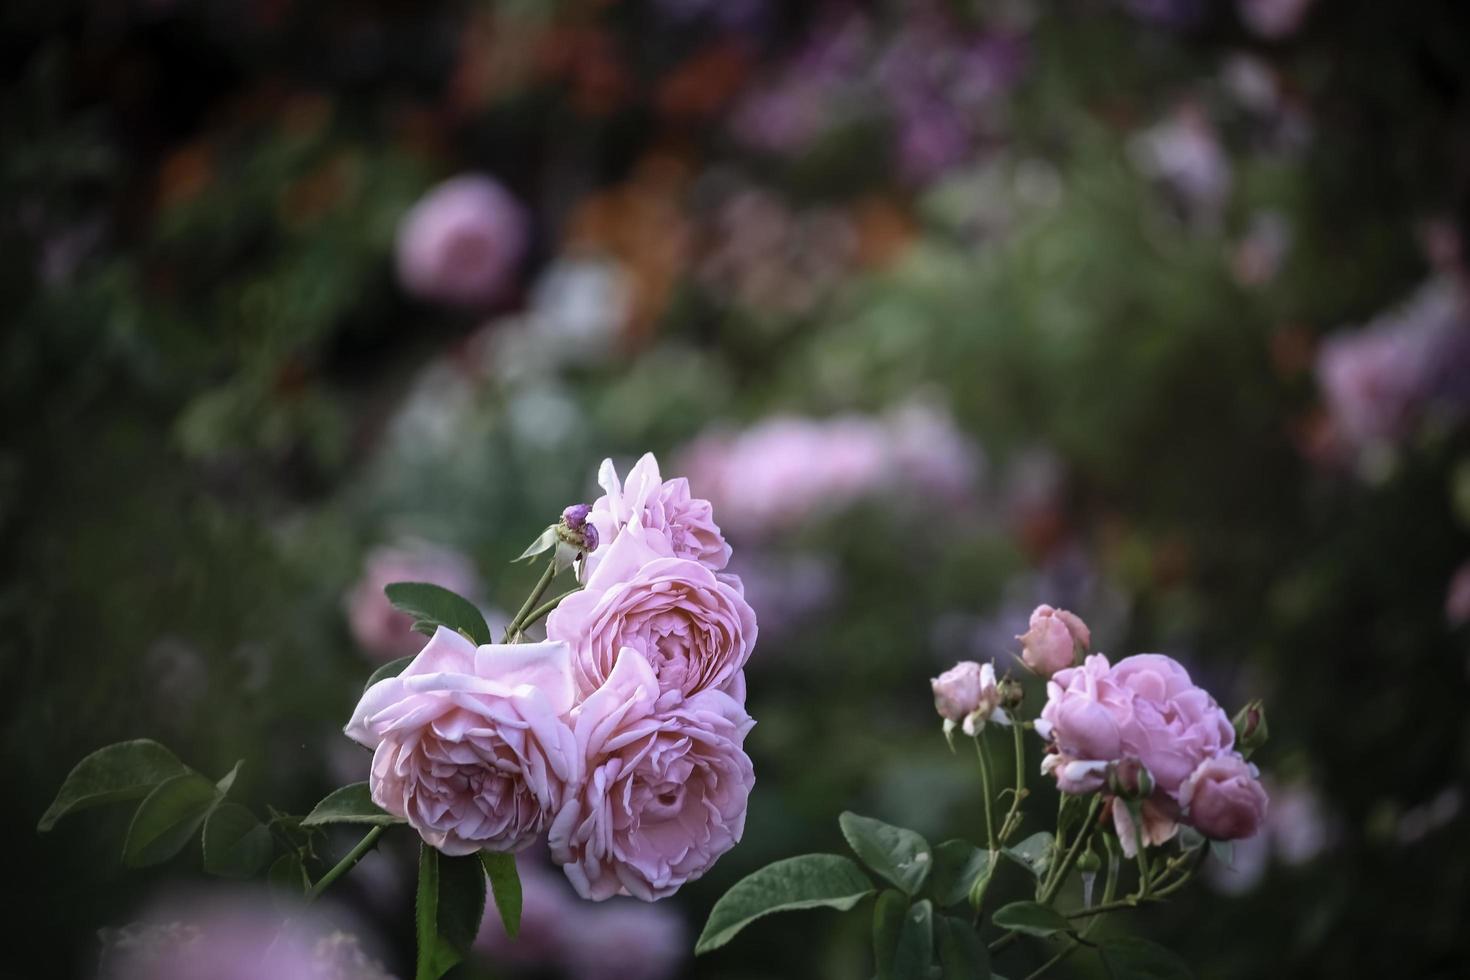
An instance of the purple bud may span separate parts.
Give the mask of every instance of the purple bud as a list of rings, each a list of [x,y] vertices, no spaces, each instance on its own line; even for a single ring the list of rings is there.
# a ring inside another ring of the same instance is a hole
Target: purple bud
[[[568,506],[563,512],[562,520],[568,527],[574,530],[582,530],[591,511],[590,505],[583,503]]]
[[[583,538],[585,545],[585,551],[590,552],[595,551],[598,546],[599,538],[596,527],[590,523],[586,523],[581,527],[580,532]]]

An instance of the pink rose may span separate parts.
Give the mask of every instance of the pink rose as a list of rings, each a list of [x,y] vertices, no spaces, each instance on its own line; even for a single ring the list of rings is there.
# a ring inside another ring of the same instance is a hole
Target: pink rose
[[[1022,659],[1026,666],[1042,677],[1049,677],[1058,671],[1074,666],[1077,646],[1087,649],[1090,645],[1090,631],[1084,622],[1073,613],[1042,604],[1031,613],[1028,632],[1016,637],[1022,644]]]
[[[664,540],[662,533],[643,528],[635,521],[621,530],[611,544],[604,544],[601,562],[587,580],[586,588],[564,599],[547,620],[547,637],[571,645],[576,679],[581,694],[591,694],[607,680],[623,647],[633,647],[652,664],[663,690],[680,692],[685,696],[733,684],[757,641],[757,620],[734,577],[720,576],[693,559],[662,557],[656,547]]]
[[[1003,719],[994,717],[999,710],[1001,698],[992,664],[967,661],[958,664],[931,681],[937,711],[950,725],[961,724],[967,735],[974,735],[981,729],[986,721]]]
[[[1142,823],[1141,836],[1145,848],[1163,844],[1174,838],[1178,830],[1178,807],[1165,794],[1157,793],[1152,797],[1142,800],[1138,807]],[[1124,855],[1129,858],[1136,858],[1139,835],[1131,811],[1123,800],[1114,798],[1111,805],[1114,828]]]
[[[611,459],[604,460],[599,471],[599,483],[606,493],[595,501],[587,519],[596,530],[596,541],[611,542],[622,528],[635,519],[644,528],[657,532],[662,539],[659,550],[669,556],[696,560],[713,571],[724,570],[732,552],[713,519],[713,509],[708,500],[692,497],[687,479],[662,480],[656,457],[650,453],[644,455],[629,472],[625,483],[620,481]],[[584,560],[583,578],[589,577],[602,560],[603,554],[593,549]]]
[[[507,286],[525,249],[527,233],[524,210],[498,182],[486,176],[468,175],[449,179],[431,190],[404,215],[397,232],[396,254],[399,279],[408,292],[425,299],[459,305],[474,305],[494,300]]]
[[[395,609],[384,594],[384,586],[396,582],[421,582],[438,585],[472,600],[480,590],[479,579],[471,562],[458,552],[423,544],[411,544],[406,546],[376,548],[367,553],[361,577],[344,598],[344,604],[351,633],[362,649],[377,659],[385,661],[413,655],[422,649],[428,638],[412,630],[414,618]]]
[[[1237,753],[1229,752],[1204,760],[1185,780],[1179,792],[1179,802],[1186,810],[1188,822],[1207,837],[1217,840],[1235,840],[1254,836],[1262,827],[1267,816],[1268,797],[1258,778],[1256,770]]]
[[[577,708],[572,725],[587,775],[556,816],[549,833],[550,852],[580,895],[595,901],[626,893],[648,902],[670,895],[686,882],[698,878],[740,839],[754,776],[751,762],[742,749],[743,738],[754,723],[736,700],[717,690],[706,689],[681,702],[675,694],[660,692],[660,681],[650,663],[635,649],[624,647],[606,683]]]
[[[365,691],[346,729],[347,736],[375,750],[369,778],[373,800],[385,810],[408,821],[428,843],[447,854],[460,855],[483,849],[513,851],[533,843],[562,802],[566,786],[579,778],[577,745],[564,718],[573,706],[574,694],[569,648],[561,642],[476,647],[454,631],[441,627],[402,675],[377,682]]]
[[[1184,668],[1171,658],[1154,653],[1128,657],[1111,667],[1103,654],[1088,656],[1082,665],[1060,671],[1048,682],[1048,701],[1037,724],[1038,733],[1051,740],[1056,756],[1044,761],[1044,771],[1055,773],[1064,792],[1085,793],[1102,788],[1108,766],[1125,758],[1137,759],[1149,770],[1157,790],[1177,800],[1181,783],[1202,761],[1234,746],[1234,731],[1229,720],[1209,694],[1193,684]]]

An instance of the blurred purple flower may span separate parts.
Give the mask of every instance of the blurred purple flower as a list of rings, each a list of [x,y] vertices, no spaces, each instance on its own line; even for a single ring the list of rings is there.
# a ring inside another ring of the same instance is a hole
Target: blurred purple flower
[[[1237,10],[1242,21],[1251,31],[1264,38],[1278,40],[1295,33],[1306,16],[1312,0],[1237,0]]]
[[[1470,622],[1470,561],[1459,567],[1450,579],[1445,602],[1445,609],[1448,622],[1456,628]]]
[[[458,305],[477,305],[497,299],[507,288],[526,247],[527,217],[522,207],[495,179],[480,175],[465,175],[448,180],[432,189],[404,215],[399,225],[396,248],[399,279],[407,291],[423,299]]]
[[[117,929],[102,930],[103,949],[99,974],[105,980],[265,980],[393,980],[363,948],[354,934],[341,931],[324,915],[303,910],[287,913],[279,910],[263,892],[241,891],[172,897],[149,910],[142,920]]]
[[[1205,0],[1121,0],[1123,7],[1137,18],[1175,29],[1186,29],[1192,27],[1200,21],[1205,9]]]
[[[1292,242],[1291,226],[1285,216],[1276,211],[1261,211],[1254,214],[1244,235],[1237,244],[1231,258],[1232,275],[1238,284],[1247,287],[1259,287],[1273,280],[1282,267]]]
[[[744,549],[741,559],[728,571],[739,576],[743,584],[746,601],[759,612],[762,638],[768,640],[781,636],[830,605],[840,590],[840,576],[830,559],[814,554],[797,554],[788,556],[764,555],[753,549]]]
[[[373,658],[386,661],[415,654],[428,642],[428,637],[412,630],[414,618],[393,608],[384,592],[384,586],[394,582],[423,582],[440,586],[475,601],[481,588],[477,573],[468,558],[458,552],[418,542],[374,548],[366,556],[362,576],[344,597],[344,605],[350,630],[358,645]]]
[[[1229,196],[1232,180],[1230,163],[1203,108],[1191,101],[1180,104],[1165,120],[1134,137],[1129,149],[1139,169],[1168,187],[1181,198],[1189,214],[1209,224],[1217,220]]]
[[[1405,305],[1381,315],[1362,329],[1340,331],[1325,339],[1318,353],[1316,371],[1336,437],[1351,451],[1358,452],[1399,442],[1411,435],[1419,421],[1433,409],[1457,416],[1470,406],[1470,321],[1462,293],[1454,282],[1434,278],[1422,286]]]

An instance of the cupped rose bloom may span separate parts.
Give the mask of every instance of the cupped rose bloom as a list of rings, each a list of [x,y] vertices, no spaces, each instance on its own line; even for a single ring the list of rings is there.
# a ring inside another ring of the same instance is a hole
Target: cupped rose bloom
[[[555,818],[549,833],[550,852],[580,896],[598,901],[623,893],[649,902],[673,894],[681,885],[702,875],[741,838],[754,775],[751,761],[742,749],[743,739],[754,723],[734,698],[710,688],[681,701],[674,692],[660,692],[660,678],[638,650],[624,647],[605,684],[576,709],[573,724],[586,775]]]
[[[1102,788],[1108,765],[1129,757],[1147,767],[1157,789],[1177,801],[1181,784],[1201,762],[1233,747],[1235,734],[1229,719],[1207,692],[1193,684],[1184,668],[1168,656],[1147,653],[1126,658],[1113,667],[1102,653],[1087,657],[1082,665],[1057,672],[1048,683],[1048,701],[1037,724],[1037,732],[1052,742],[1054,755],[1043,762],[1043,772],[1055,773],[1063,792],[1086,793]]]
[[[1179,793],[1179,803],[1186,810],[1188,822],[1207,837],[1217,840],[1235,840],[1253,836],[1261,829],[1267,816],[1268,798],[1255,768],[1236,752],[1228,752],[1202,761],[1183,783]]]
[[[659,550],[671,557],[693,559],[715,572],[724,569],[732,553],[713,517],[713,509],[709,501],[692,496],[688,480],[682,477],[666,481],[662,479],[657,459],[648,452],[629,471],[626,481],[620,480],[611,459],[604,460],[600,467],[598,480],[605,493],[593,503],[587,519],[596,530],[596,539],[608,543],[636,517],[639,524],[661,538]],[[588,578],[602,561],[603,554],[593,549],[586,557],[582,575]]]
[[[1027,632],[1016,637],[1022,644],[1021,658],[1028,668],[1043,677],[1049,677],[1059,671],[1074,666],[1077,646],[1087,649],[1091,643],[1090,630],[1076,614],[1044,604],[1037,607],[1031,615]]]
[[[974,735],[990,720],[1002,721],[1006,720],[1000,709],[1001,696],[997,683],[993,664],[963,661],[931,681],[936,710],[947,722],[946,732],[951,731],[954,724],[962,725],[965,734]]]
[[[576,743],[565,718],[573,705],[575,693],[568,646],[561,642],[476,647],[457,633],[441,626],[428,644],[401,675],[375,683],[365,691],[346,729],[346,735],[374,750],[369,782],[373,802],[412,825],[426,842],[448,855],[464,855],[483,849],[502,851],[518,850],[534,842],[563,800],[566,785],[580,776]]]
[[[407,292],[428,300],[459,305],[473,305],[492,301],[505,290],[526,247],[528,221],[520,204],[494,179],[481,175],[465,175],[445,181],[431,190],[403,216],[397,231],[396,256],[399,278]]]
[[[373,658],[386,661],[416,654],[424,647],[428,638],[413,630],[414,618],[394,608],[383,591],[386,585],[397,582],[421,582],[437,585],[471,599],[480,592],[481,584],[471,560],[458,552],[422,543],[375,547],[366,556],[361,577],[343,599],[350,630],[356,643]]]
[[[719,575],[693,559],[662,556],[657,546],[663,540],[661,532],[645,529],[635,519],[606,544],[601,563],[587,580],[586,587],[563,600],[547,621],[547,637],[568,643],[573,650],[573,668],[580,693],[590,695],[608,679],[623,647],[633,647],[653,665],[662,689],[687,696],[730,685],[749,658],[757,638],[756,615],[744,598],[737,578]]]

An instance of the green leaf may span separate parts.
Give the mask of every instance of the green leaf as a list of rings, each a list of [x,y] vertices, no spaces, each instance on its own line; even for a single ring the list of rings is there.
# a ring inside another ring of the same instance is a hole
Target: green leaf
[[[309,827],[341,823],[378,826],[386,826],[407,822],[390,814],[372,801],[368,782],[361,782],[338,788],[318,803],[309,814],[300,821],[300,826]]]
[[[939,962],[942,980],[973,980],[990,977],[990,962],[988,949],[970,923],[956,917],[942,916],[935,920]]]
[[[839,824],[844,836],[855,853],[873,870],[911,896],[918,893],[930,873],[933,861],[929,845],[919,833],[849,812],[840,814]]]
[[[139,739],[105,746],[82,759],[72,770],[38,823],[39,832],[49,831],[62,816],[102,804],[144,797],[163,781],[190,772],[171,751],[153,740]]]
[[[514,854],[481,851],[480,859],[489,881],[495,904],[508,937],[514,940],[518,935],[522,911],[522,890]]]
[[[1234,842],[1210,840],[1209,847],[1211,856],[1228,867],[1233,867]]]
[[[386,585],[385,593],[394,607],[416,618],[415,628],[445,626],[453,630],[461,631],[477,644],[488,644],[492,642],[492,635],[480,611],[468,600],[442,587],[426,583],[412,583],[403,582]]]
[[[427,844],[421,844],[416,907],[417,934],[418,944],[415,980],[436,980],[467,956],[483,917],[486,889],[486,877],[479,859],[474,855],[455,857],[442,855]]]
[[[1051,833],[1043,831],[1032,835],[1016,845],[1003,849],[1002,853],[1026,869],[1034,876],[1040,878],[1049,867],[1055,840]]]
[[[1197,850],[1206,844],[1206,838],[1198,831],[1192,827],[1186,826],[1181,826],[1179,832],[1178,839],[1180,850],[1184,852],[1188,852]]]
[[[934,955],[933,928],[932,924],[933,912],[931,903],[926,899],[913,904],[905,911],[890,974],[893,980],[926,980]]]
[[[294,898],[300,898],[310,889],[311,883],[299,854],[293,851],[280,856],[271,864],[267,874],[267,880],[271,887],[290,895]]]
[[[518,557],[512,560],[513,563],[531,558],[546,551],[555,546],[557,542],[556,524],[548,526]]]
[[[203,843],[203,865],[206,872],[224,877],[246,879],[255,875],[270,859],[273,849],[272,837],[268,828],[259,822],[247,808],[232,802],[223,802],[210,813],[204,826]]]
[[[216,783],[216,788],[221,799],[227,796],[234,784],[243,765],[244,759],[238,761],[230,771]]]
[[[1130,936],[1119,936],[1102,939],[1100,951],[1115,980],[1191,980],[1193,973],[1186,962],[1170,950],[1141,938]]]
[[[873,949],[877,980],[891,980],[900,936],[910,903],[908,896],[896,889],[886,889],[879,896],[874,907],[873,932]]]
[[[1053,908],[1029,901],[1009,903],[997,910],[992,917],[993,925],[1003,929],[1040,937],[1045,937],[1070,930],[1069,921]]]
[[[369,677],[364,689],[369,688],[380,681],[400,675],[415,660],[414,655],[397,659],[385,664],[374,671]]]
[[[737,883],[716,903],[696,944],[696,955],[709,952],[725,944],[751,921],[775,912],[823,907],[846,911],[875,891],[872,884],[855,862],[839,855],[811,854],[778,861],[749,875]]]
[[[188,772],[161,782],[140,804],[129,827],[123,853],[124,863],[130,867],[143,867],[159,863],[173,857],[189,842],[221,797],[216,785],[197,773]]]
[[[930,892],[936,904],[942,908],[966,901],[975,884],[990,872],[989,854],[965,840],[956,839],[943,842],[934,849],[934,866],[930,881]]]

